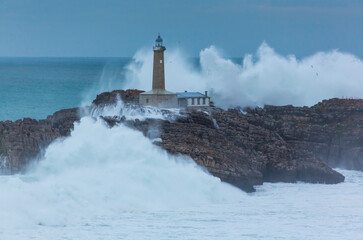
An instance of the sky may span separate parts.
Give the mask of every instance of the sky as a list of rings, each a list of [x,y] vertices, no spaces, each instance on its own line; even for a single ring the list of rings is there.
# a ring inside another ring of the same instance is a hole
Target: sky
[[[244,0],[152,0],[11,0],[0,0],[0,57],[128,57],[133,56],[138,49],[152,46],[159,31],[167,48],[179,47],[189,56],[198,56],[201,50],[213,45],[222,50],[224,55],[230,57],[241,57],[247,53],[253,53],[264,41],[281,54],[293,54],[299,57],[309,56],[319,51],[326,51],[337,49],[343,52],[349,52],[363,59],[363,1],[359,0]]]

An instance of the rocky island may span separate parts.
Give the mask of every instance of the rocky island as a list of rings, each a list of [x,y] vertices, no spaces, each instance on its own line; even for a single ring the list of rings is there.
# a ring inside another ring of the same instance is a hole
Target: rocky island
[[[278,106],[265,106],[264,108],[244,109],[237,108],[225,110],[212,106],[208,111],[192,110],[187,110],[172,120],[159,119],[129,120],[121,116],[101,116],[110,128],[119,123],[138,130],[151,139],[157,137],[162,140],[153,142],[158,146],[175,155],[181,154],[190,156],[198,164],[223,181],[230,183],[247,192],[254,192],[254,186],[267,182],[286,182],[293,183],[299,181],[314,183],[334,184],[344,181],[344,176],[332,169],[337,167],[363,171],[363,99],[329,99],[310,107]],[[43,150],[55,139],[69,136],[73,127],[73,123],[79,120],[82,115],[82,109],[74,108],[61,110],[42,120],[36,120],[28,118],[21,120],[0,122],[0,170],[2,174],[12,174],[25,171],[28,164],[41,158]],[[90,107],[96,108],[115,104],[120,97],[124,103],[138,106],[139,96],[143,91],[135,90],[117,90],[99,94]],[[157,133],[150,134],[149,128],[158,128]]]

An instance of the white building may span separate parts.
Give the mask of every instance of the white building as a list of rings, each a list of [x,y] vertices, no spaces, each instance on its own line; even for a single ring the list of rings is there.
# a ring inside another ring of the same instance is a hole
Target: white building
[[[209,107],[210,105],[210,98],[209,96],[208,98],[207,91],[203,94],[199,92],[190,92],[184,91],[186,92],[181,92],[177,93],[178,99],[178,104],[179,108],[184,108],[203,107]]]

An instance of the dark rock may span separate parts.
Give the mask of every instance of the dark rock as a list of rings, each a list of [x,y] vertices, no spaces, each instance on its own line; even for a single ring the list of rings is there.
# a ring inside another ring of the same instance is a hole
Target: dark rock
[[[207,112],[201,111],[186,111],[178,118],[169,120],[151,119],[130,121],[121,116],[106,116],[102,117],[111,128],[119,123],[141,131],[149,138],[162,138],[154,143],[174,155],[184,154],[189,156],[215,176],[248,192],[254,191],[254,185],[258,185],[264,182],[292,182],[301,181],[313,183],[323,183],[332,184],[344,181],[344,176],[330,168],[342,166],[351,169],[362,170],[363,162],[363,100],[331,99],[322,102],[310,108],[306,107],[280,106],[267,106],[263,108],[245,109],[246,114],[239,108],[227,110],[212,107]],[[79,120],[78,108],[58,111],[44,120],[35,120],[27,118],[13,122],[9,121],[0,122],[0,161],[5,159],[6,166],[13,172],[21,171],[28,162],[38,156],[42,149],[55,139],[69,135],[75,121]],[[100,107],[116,103],[118,98],[129,104],[138,105],[138,95],[144,91],[134,90],[118,90],[110,92],[99,94],[93,102],[93,106]]]
[[[265,127],[276,132],[293,147],[306,150],[324,161],[331,167],[337,167],[355,170],[363,170],[363,99],[336,99],[325,100],[310,108],[306,107],[280,106],[282,107],[272,106],[265,106],[264,111],[249,110],[249,122],[255,124]]]
[[[57,112],[47,118],[47,119],[38,121],[33,119],[27,118],[13,122],[11,121],[0,122],[0,159],[6,169],[0,169],[4,172],[12,173],[16,173],[23,170],[30,160],[38,158],[43,149],[49,145],[55,139],[69,135],[70,131],[73,127],[73,123],[79,119],[78,115],[78,111],[77,107],[72,109],[65,109]]]
[[[240,111],[213,109],[211,115],[198,111],[190,111],[174,121],[148,119],[144,121],[127,121],[114,118],[107,118],[106,122],[111,126],[121,123],[141,131],[147,136],[148,130],[156,125],[160,127],[160,137],[163,141],[154,143],[173,154],[177,155],[181,154],[190,156],[200,165],[206,168],[211,174],[248,192],[254,191],[254,185],[259,185],[265,182],[294,182],[301,181],[313,183],[336,183],[344,181],[344,176],[331,169],[326,163],[316,157],[311,152],[295,148],[289,144],[277,133],[257,124],[253,124],[249,122],[251,115],[244,115]],[[256,114],[255,122],[261,122]]]
[[[127,90],[115,90],[111,92],[105,92],[100,94],[96,96],[96,98],[92,103],[97,106],[102,106],[115,104],[117,101],[119,97],[123,102],[133,104],[139,104],[139,94],[145,91],[143,91],[138,90],[134,89],[129,89]]]

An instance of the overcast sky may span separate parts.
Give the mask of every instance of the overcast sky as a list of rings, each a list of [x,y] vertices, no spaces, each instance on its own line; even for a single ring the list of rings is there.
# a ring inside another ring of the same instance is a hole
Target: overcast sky
[[[264,40],[278,52],[284,54],[293,54],[302,57],[321,51],[336,49],[363,57],[363,0],[266,0],[262,1],[254,0],[205,0],[201,1],[193,0],[91,0],[0,0],[0,56],[88,56],[107,57],[132,56],[140,47],[151,47],[159,31],[167,48],[180,47],[186,51],[189,56],[198,56],[200,50],[213,44],[223,50],[226,56],[241,57],[246,53],[253,53]]]

